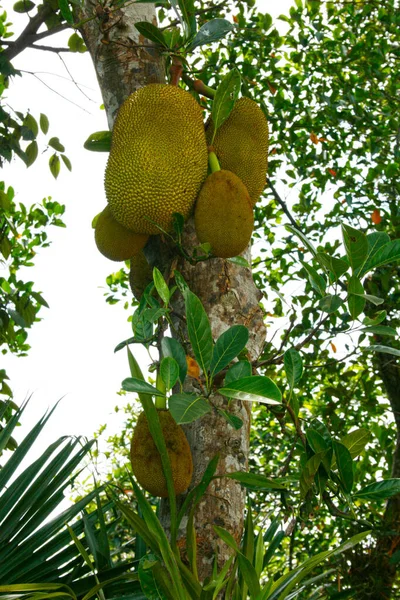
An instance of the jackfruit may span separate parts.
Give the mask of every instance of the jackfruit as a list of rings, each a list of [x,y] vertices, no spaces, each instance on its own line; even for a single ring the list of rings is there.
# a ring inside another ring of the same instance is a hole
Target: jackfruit
[[[153,280],[152,269],[142,251],[131,258],[130,263],[129,282],[131,290],[135,298],[139,301],[141,298],[145,289]]]
[[[125,227],[140,234],[157,234],[161,231],[154,223],[167,231],[172,229],[172,215],[176,212],[187,218],[191,212],[200,188],[206,177],[208,156],[201,108],[189,92],[175,86],[160,84],[150,84],[130,95],[120,107],[113,130],[110,154],[105,173],[105,190],[110,209],[115,219]]]
[[[148,235],[134,233],[130,230],[124,227],[114,219],[108,206],[97,216],[95,227],[95,242],[99,251],[107,258],[114,261],[120,261],[127,260],[138,253],[145,245],[149,237]]]
[[[221,170],[213,173],[207,178],[201,190],[196,203],[194,216],[196,233],[198,238],[201,243],[209,242],[213,253],[216,257],[225,258],[236,256],[245,250],[250,241],[254,224],[254,220],[250,197],[244,183],[233,173],[226,170]]]
[[[147,419],[143,411],[138,418],[131,444],[130,454],[133,472],[139,484],[153,496],[168,497],[168,492],[160,456],[150,432]],[[181,426],[177,425],[171,414],[168,410],[157,410],[170,461],[176,495],[183,493],[188,488],[192,478],[193,470],[192,456],[188,442]]]
[[[264,114],[256,102],[249,98],[243,97],[238,100],[229,116],[217,131],[212,145],[220,163],[221,168],[233,172],[240,178],[247,188],[253,207],[259,198],[265,186],[267,169],[269,136],[268,131],[268,124]],[[207,143],[211,144],[214,131],[214,126],[212,120],[207,123],[206,133]]]

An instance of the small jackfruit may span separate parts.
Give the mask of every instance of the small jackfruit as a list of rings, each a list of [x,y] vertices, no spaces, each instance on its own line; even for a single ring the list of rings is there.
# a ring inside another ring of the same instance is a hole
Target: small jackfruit
[[[130,263],[129,282],[131,290],[135,298],[140,301],[144,291],[149,284],[153,281],[152,269],[142,251],[131,258]]]
[[[120,261],[127,260],[136,255],[145,245],[149,237],[148,235],[134,233],[130,230],[124,227],[114,219],[108,206],[97,216],[95,227],[95,242],[99,251],[107,258],[114,261]]]
[[[196,234],[201,243],[209,242],[213,253],[216,257],[227,258],[236,256],[245,250],[250,241],[254,223],[253,212],[249,195],[247,190],[240,178],[228,170],[221,170],[213,173],[207,178],[201,190],[197,200],[194,213]]]
[[[159,234],[160,230],[155,223],[168,232],[173,226],[172,214],[176,212],[188,218],[201,186],[207,175],[208,155],[201,109],[190,93],[173,85],[149,84],[130,95],[120,107],[113,130],[110,154],[105,173],[105,190],[110,209],[116,220],[132,231],[143,234]]]
[[[212,145],[220,163],[221,168],[233,172],[240,178],[247,188],[253,206],[258,200],[265,186],[267,169],[269,137],[268,132],[268,125],[265,115],[256,102],[247,97],[243,97],[238,100],[229,116],[217,131]],[[207,126],[206,135],[207,143],[211,144],[214,131],[214,126],[211,119]]]
[[[168,497],[168,492],[160,456],[150,432],[146,415],[143,411],[138,418],[131,444],[130,454],[133,472],[139,484],[153,496]],[[168,410],[157,410],[170,461],[176,495],[183,493],[188,488],[192,478],[193,470],[193,463],[189,445],[182,428],[177,424]]]

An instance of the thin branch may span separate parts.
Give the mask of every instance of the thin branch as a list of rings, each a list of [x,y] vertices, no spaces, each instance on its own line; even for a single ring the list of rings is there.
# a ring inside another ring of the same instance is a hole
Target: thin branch
[[[45,51],[49,51],[57,53],[64,52],[71,52],[70,48],[60,47],[56,47],[41,45],[32,44],[28,43],[23,49],[33,49]],[[15,46],[17,42],[8,41],[0,40],[0,45],[7,45],[10,51]],[[18,54],[23,50],[19,50]],[[9,51],[7,49],[6,53]]]
[[[31,18],[28,24],[16,40],[4,53],[6,59],[10,61],[15,57],[34,41],[35,35],[39,29],[50,15],[52,14],[53,10],[49,4],[44,4],[42,8]]]
[[[78,104],[74,102],[58,92],[58,91],[54,89],[41,79],[37,74],[33,73],[28,73],[30,74],[37,79],[47,88],[54,93],[73,105],[82,110],[88,114],[92,114],[87,110]]]
[[[298,230],[300,230],[299,226],[294,219],[289,210],[286,203],[284,202],[276,190],[271,182],[271,181],[267,176],[267,183],[272,192],[275,199],[281,207],[283,211],[289,220],[292,225]]]
[[[63,23],[58,26],[42,32],[35,35],[35,40],[33,41],[38,41],[45,38],[58,33],[67,29],[72,28],[72,26],[71,25],[67,23]]]
[[[89,97],[81,88],[74,78],[67,65],[61,55],[59,55],[59,59],[60,59],[66,71],[70,77],[71,80],[76,87],[86,99],[87,99],[91,102],[95,101]]]

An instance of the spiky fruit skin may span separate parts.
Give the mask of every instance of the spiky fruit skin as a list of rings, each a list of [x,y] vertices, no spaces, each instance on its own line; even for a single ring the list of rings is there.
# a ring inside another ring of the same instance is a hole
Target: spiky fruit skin
[[[135,298],[139,301],[141,298],[145,289],[153,279],[152,274],[152,270],[143,252],[142,251],[130,259],[130,263],[129,282],[131,290]]]
[[[128,229],[140,234],[158,234],[161,230],[151,222],[157,223],[163,230],[170,231],[173,225],[172,214],[177,212],[188,218],[201,186],[207,175],[208,154],[201,108],[189,93],[175,86],[160,84],[150,84],[130,95],[120,107],[113,131],[111,149],[105,173],[105,190],[110,209],[115,219]]]
[[[107,258],[114,261],[121,261],[128,260],[142,250],[146,243],[149,237],[148,235],[134,233],[123,226],[114,219],[108,206],[98,215],[95,227],[95,242],[99,251]]]
[[[258,200],[265,186],[268,161],[268,149],[269,143],[268,124],[264,114],[256,102],[246,97],[242,97],[236,103],[230,115],[218,130],[212,144],[219,161],[221,168],[233,172],[242,180],[248,191],[253,207]],[[213,122],[209,121],[206,132],[207,143],[211,145],[214,129]]]
[[[216,257],[225,258],[236,256],[245,250],[250,241],[254,225],[253,210],[248,192],[242,181],[233,172],[221,170],[211,174],[206,180],[201,190],[197,200],[194,213],[196,234],[201,243],[209,242],[211,244],[212,252]]]
[[[143,411],[138,418],[131,444],[130,456],[133,472],[139,484],[153,496],[164,497],[168,496],[167,486],[162,467],[161,459],[150,432],[146,415]],[[157,410],[170,461],[176,496],[187,490],[191,481],[193,470],[192,456],[188,442],[182,428],[177,424],[168,410]]]

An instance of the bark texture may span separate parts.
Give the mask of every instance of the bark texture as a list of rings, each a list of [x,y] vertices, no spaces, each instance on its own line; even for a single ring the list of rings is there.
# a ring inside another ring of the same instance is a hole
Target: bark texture
[[[135,22],[144,20],[155,22],[154,4],[132,4],[112,13],[106,21],[99,16],[84,23],[81,30],[94,63],[103,97],[110,128],[113,124],[118,108],[130,93],[149,83],[165,81],[163,60],[133,27]],[[256,359],[261,352],[265,337],[265,330],[259,302],[262,294],[255,288],[250,269],[239,267],[224,260],[214,259],[193,266],[181,259],[162,241],[161,236],[155,236],[146,248],[146,256],[151,264],[155,264],[166,274],[170,273],[172,264],[181,272],[193,292],[200,297],[210,320],[214,339],[233,324],[244,324],[249,328],[250,336],[248,347],[250,360]],[[198,483],[210,459],[219,453],[220,459],[218,470],[220,474],[247,469],[248,461],[250,418],[250,407],[245,403],[233,402],[229,409],[241,418],[245,425],[237,432],[215,411],[185,428],[192,450],[194,465],[194,475],[192,485]],[[214,554],[217,547],[220,563],[224,563],[230,554],[228,548],[219,541],[213,529],[213,525],[219,525],[229,530],[239,543],[242,534],[245,503],[245,495],[240,485],[226,478],[221,478],[213,482],[198,508],[195,525],[197,530],[199,575],[201,580],[210,574]],[[193,222],[189,221],[185,228],[184,244],[189,253],[197,243]],[[176,315],[180,315],[176,325],[185,328],[183,302],[179,299],[174,307]],[[84,10],[79,11],[79,19],[83,21],[94,14],[92,6],[87,0]],[[214,397],[213,404],[227,409],[227,401],[220,397]],[[164,502],[163,509],[166,528],[168,519],[167,508]],[[179,545],[185,548],[184,533]],[[245,255],[250,261],[250,251]]]

